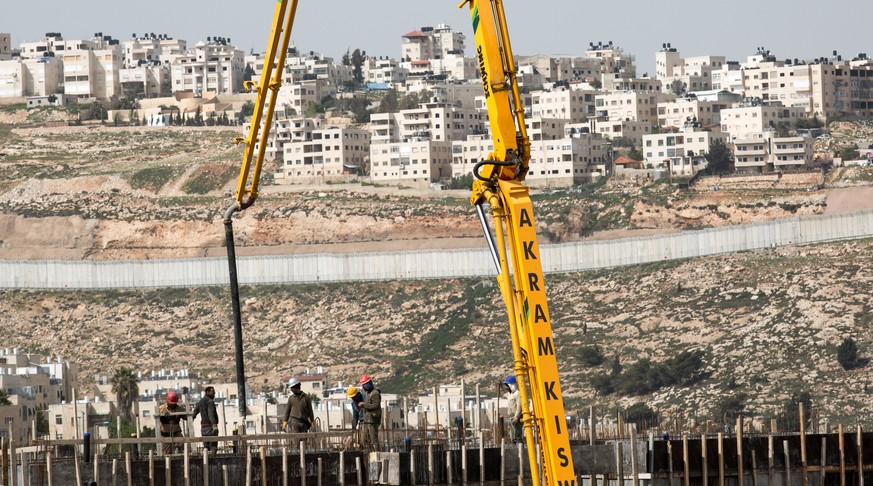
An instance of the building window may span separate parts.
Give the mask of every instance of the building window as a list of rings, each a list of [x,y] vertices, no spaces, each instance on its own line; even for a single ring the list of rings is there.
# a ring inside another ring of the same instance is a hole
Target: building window
[[[63,424],[63,420],[62,415],[56,415],[55,418],[55,424],[57,425],[61,425]]]

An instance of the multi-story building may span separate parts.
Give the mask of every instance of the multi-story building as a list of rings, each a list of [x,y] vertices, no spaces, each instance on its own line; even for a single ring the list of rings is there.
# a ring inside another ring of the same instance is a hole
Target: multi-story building
[[[301,115],[305,114],[309,107],[319,103],[326,97],[335,97],[337,93],[337,87],[333,82],[327,79],[309,79],[286,84],[283,84],[280,88],[276,98],[277,109],[291,108],[297,115]]]
[[[241,90],[245,66],[243,52],[229,43],[227,38],[211,38],[206,42],[198,42],[192,50],[175,58],[171,63],[172,92],[193,92],[197,97],[207,92],[213,92],[219,94],[230,94]]]
[[[17,58],[0,61],[0,97],[46,96],[59,92],[59,88],[62,84],[63,74],[62,64],[59,58],[50,56],[33,59],[25,59]]]
[[[110,434],[109,427],[111,421],[118,417],[119,413],[116,402],[104,400],[98,397],[93,400],[87,397],[83,399],[54,404],[49,407],[46,413],[49,425],[49,438],[55,440],[81,439],[86,431],[94,438],[108,438]]]
[[[315,79],[324,80],[336,86],[341,86],[353,79],[353,70],[351,66],[334,63],[334,59],[312,51],[308,53],[300,53],[294,48],[289,48],[289,54],[286,58],[285,67],[283,75],[283,83],[292,83]],[[264,56],[261,55],[254,69],[253,81],[257,82],[263,69]]]
[[[362,74],[366,83],[388,83],[401,84],[405,83],[409,75],[409,70],[401,66],[396,60],[388,58],[373,58],[371,57],[366,59],[362,66]]]
[[[151,64],[156,61],[168,67],[176,57],[183,55],[187,50],[187,41],[173,38],[165,34],[148,34],[141,36],[134,35],[132,39],[122,41],[122,45],[124,57],[123,61],[125,69],[139,66],[145,63]]]
[[[123,52],[118,40],[97,32],[91,40],[64,40],[60,33],[48,33],[42,41],[21,43],[21,58],[35,59],[54,56],[61,59],[63,67],[63,94],[80,99],[94,99],[106,101],[119,98],[122,94],[120,80],[118,73],[122,65]],[[58,86],[57,91],[43,93],[54,94],[62,90]]]
[[[119,73],[122,91],[126,97],[138,99],[143,98],[152,98],[171,95],[172,86],[170,78],[172,62],[178,57],[184,55],[187,49],[187,42],[180,39],[175,39],[164,34],[155,34],[151,33],[140,37],[135,35],[130,39],[122,42],[124,55],[123,66]]]
[[[597,95],[595,99],[596,115],[613,120],[640,121],[655,125],[658,121],[658,104],[675,100],[676,96],[668,93],[652,92],[639,92],[630,91],[601,94]]]
[[[538,91],[530,94],[531,108],[530,113],[532,117],[553,118],[567,119],[570,123],[578,123],[595,115],[595,98],[598,92],[591,90],[578,90],[561,87],[548,91]]]
[[[734,140],[734,164],[737,172],[752,173],[759,173],[788,170],[809,169],[813,163],[813,140],[808,137],[778,137],[774,131],[767,131],[752,137]]]
[[[160,61],[141,61],[140,64],[133,67],[123,68],[119,70],[119,77],[121,85],[121,90],[124,96],[132,99],[149,98],[156,98],[165,95],[169,95],[170,79],[170,73],[166,66],[162,65]]]
[[[339,180],[345,175],[360,175],[367,172],[370,152],[370,135],[367,129],[328,127],[326,128],[313,128],[304,135],[303,140],[293,139],[283,144],[282,167],[277,174],[277,180],[289,183],[329,182]]]
[[[762,138],[765,131],[781,128],[789,128],[795,125],[798,119],[806,118],[806,110],[801,107],[786,107],[777,103],[771,104],[763,104],[756,100],[735,104],[731,108],[721,109],[721,131],[730,134],[731,140],[742,140],[752,138]]]
[[[596,57],[581,57],[561,56],[536,55],[532,56],[520,56],[516,58],[519,68],[519,78],[523,73],[535,72],[542,76],[543,80],[554,83],[568,81],[592,79],[600,79],[604,71],[604,60]]]
[[[704,127],[720,127],[722,110],[731,107],[732,103],[725,101],[709,101],[700,99],[695,95],[690,95],[668,102],[658,103],[658,125],[662,127],[684,127],[688,122],[697,123]]]
[[[38,414],[46,412],[50,406],[70,399],[76,386],[78,367],[60,358],[47,358],[43,356],[23,353],[16,349],[0,349],[0,388],[6,391],[12,404],[7,406],[0,406],[0,437],[11,437],[20,443],[30,436]]]
[[[453,32],[450,26],[441,24],[436,27],[422,27],[418,30],[410,32],[402,36],[401,54],[404,61],[421,61],[435,59],[442,59],[450,55],[463,56],[465,47],[465,35],[459,32]]]
[[[418,108],[403,110],[396,113],[371,114],[372,144],[376,144],[409,140],[418,140],[429,139],[435,141],[449,141],[462,139],[469,134],[484,133],[484,115],[478,110],[474,108],[460,108],[447,103],[421,103]]]
[[[709,152],[710,144],[717,139],[723,140],[727,143],[727,134],[700,130],[694,127],[685,127],[681,131],[646,135],[643,139],[642,152],[646,163],[654,168],[663,167],[669,169],[673,175],[691,175],[706,167],[707,162],[704,156]]]
[[[429,138],[418,138],[402,142],[384,143],[371,145],[370,150],[371,169],[369,174],[374,182],[413,186],[423,188],[433,183],[452,178],[452,142],[448,140],[436,140]]]
[[[811,62],[803,62],[794,60],[778,61],[769,55],[762,59],[752,56],[742,72],[744,93],[745,98],[756,98],[765,101],[777,101],[787,107],[803,107],[809,117],[817,117],[823,121],[836,117],[847,115],[867,117],[873,116],[873,89],[873,62],[864,55],[852,60],[832,59],[821,59]]]
[[[609,175],[608,145],[600,134],[591,134],[587,127],[571,128],[566,120],[533,118],[526,121],[531,144],[531,155],[529,170],[526,180],[532,187],[566,187],[585,182],[589,182],[595,177]],[[491,138],[486,135],[469,136],[466,140],[453,142],[452,147],[453,158],[452,162],[453,176],[458,177],[470,173],[476,163],[485,159],[493,149]]]
[[[668,44],[663,44],[663,48],[656,53],[656,78],[660,81],[665,92],[680,93],[713,89],[713,72],[721,71],[726,64],[725,56],[702,56],[683,58],[676,48]]]
[[[533,187],[567,187],[577,184],[588,182],[601,176],[608,176],[611,169],[608,157],[608,146],[600,134],[577,132],[572,133],[568,132],[566,138],[556,139],[531,140],[531,155],[529,172],[526,180]]]
[[[650,134],[652,130],[652,123],[641,121],[615,120],[611,120],[601,117],[596,117],[588,120],[587,128],[593,133],[597,133],[601,135],[606,139],[624,138],[632,142],[635,147],[641,147],[644,135]],[[578,130],[584,127],[573,127]]]
[[[662,86],[659,80],[651,78],[628,78],[618,77],[611,74],[603,75],[602,84],[602,89],[608,91],[623,91],[656,92],[661,91]]]
[[[601,75],[613,75],[619,78],[632,78],[636,77],[636,72],[635,57],[629,54],[624,53],[623,49],[617,46],[613,46],[612,40],[606,43],[601,42],[595,43],[589,43],[589,48],[585,53],[587,57],[597,59],[601,61]]]

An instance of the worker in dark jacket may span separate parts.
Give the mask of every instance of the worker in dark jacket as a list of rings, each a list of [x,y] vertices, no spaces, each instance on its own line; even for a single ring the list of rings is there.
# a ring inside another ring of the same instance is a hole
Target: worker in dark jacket
[[[198,413],[201,417],[201,437],[218,436],[218,418],[214,400],[215,396],[215,392],[214,387],[210,386],[205,388],[204,395],[196,405],[194,411],[192,419],[197,417]],[[206,450],[213,451],[217,448],[217,442],[204,442],[204,447]]]
[[[306,432],[311,428],[314,423],[314,414],[311,401],[308,395],[302,392],[300,382],[296,377],[288,381],[291,392],[289,396],[284,416],[283,424],[283,429],[290,426],[290,433],[301,433]]]
[[[378,428],[382,419],[381,396],[380,390],[375,387],[370,376],[365,374],[360,378],[360,383],[366,393],[366,398],[361,402],[356,405],[364,410],[364,415],[362,423],[362,428],[364,432],[364,444],[367,449],[373,451],[378,450],[379,445],[378,438]]]
[[[356,430],[359,423],[362,421],[364,413],[364,409],[357,406],[365,398],[358,388],[351,384],[347,390],[347,398],[352,399],[352,422],[351,424],[352,430]]]

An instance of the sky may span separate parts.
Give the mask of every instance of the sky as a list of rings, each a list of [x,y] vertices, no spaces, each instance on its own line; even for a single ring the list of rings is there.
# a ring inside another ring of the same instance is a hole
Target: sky
[[[846,59],[863,52],[873,57],[873,0],[832,0],[814,3],[809,0],[735,0],[731,2],[710,2],[634,0],[607,1],[563,0],[504,0],[504,4],[514,55],[582,55],[590,42],[611,42],[636,58],[639,75],[654,74],[654,54],[667,41],[684,56],[720,55],[742,62],[762,45],[779,59],[830,56],[835,49]],[[36,3],[0,0],[0,32],[11,33],[14,48],[22,41],[41,40],[46,32],[61,32],[65,39],[90,38],[96,31],[124,41],[134,33],[167,34],[193,44],[210,36],[226,37],[243,51],[263,52],[267,44],[275,5],[275,0],[153,0],[133,3],[104,0],[46,0]],[[474,44],[468,8],[458,9],[459,0],[300,0],[291,39],[301,51],[315,51],[339,60],[345,50],[359,48],[371,55],[400,58],[401,35],[424,26],[448,25],[467,36],[467,51],[472,54]]]

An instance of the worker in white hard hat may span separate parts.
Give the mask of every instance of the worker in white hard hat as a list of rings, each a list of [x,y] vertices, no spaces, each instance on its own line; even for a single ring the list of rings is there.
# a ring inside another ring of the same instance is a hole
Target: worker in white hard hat
[[[283,423],[283,429],[289,428],[290,433],[301,433],[306,432],[311,428],[314,423],[314,414],[310,397],[301,391],[301,384],[298,378],[290,378],[289,383],[290,392],[286,408]]]

